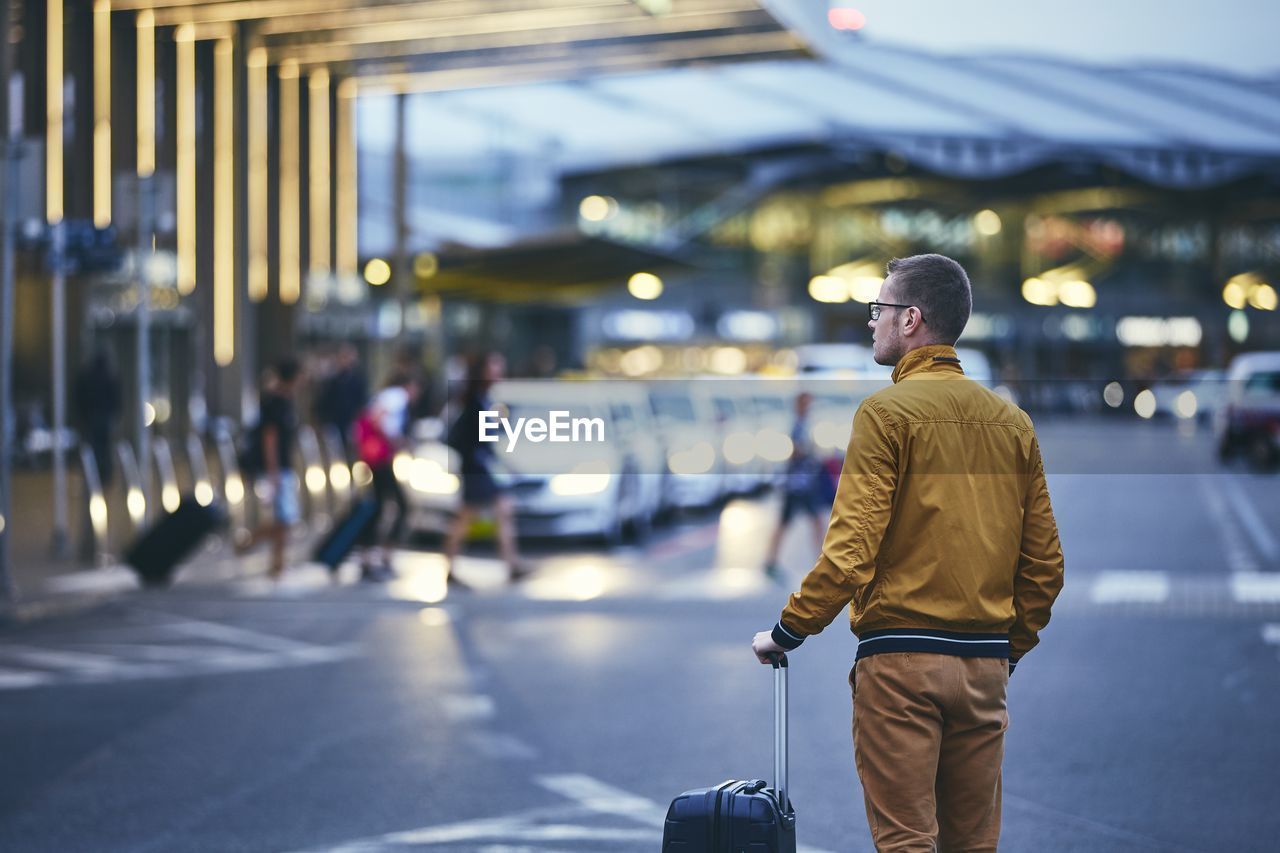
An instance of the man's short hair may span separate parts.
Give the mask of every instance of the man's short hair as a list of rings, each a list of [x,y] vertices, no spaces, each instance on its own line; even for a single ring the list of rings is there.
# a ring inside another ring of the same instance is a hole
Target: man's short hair
[[[895,298],[900,303],[916,306],[921,312],[931,337],[940,343],[954,344],[963,332],[972,310],[972,297],[970,281],[963,267],[953,259],[937,254],[923,254],[889,261],[886,274],[894,277],[897,287]]]

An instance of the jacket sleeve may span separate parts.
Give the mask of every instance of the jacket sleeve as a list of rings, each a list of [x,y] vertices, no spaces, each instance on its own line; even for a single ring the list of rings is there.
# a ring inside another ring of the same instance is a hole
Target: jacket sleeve
[[[821,555],[802,583],[800,590],[791,596],[773,633],[774,641],[785,648],[797,648],[807,635],[819,633],[846,607],[858,591],[871,581],[874,574],[877,555],[889,522],[898,478],[898,451],[896,437],[873,402],[863,401],[854,417],[852,430]]]
[[[1064,583],[1064,561],[1055,520],[1053,515],[1038,440],[1032,439],[1030,475],[1025,498],[1020,552],[1014,583],[1015,620],[1010,632],[1010,660],[1015,663],[1038,643],[1038,633],[1049,623],[1052,606]]]

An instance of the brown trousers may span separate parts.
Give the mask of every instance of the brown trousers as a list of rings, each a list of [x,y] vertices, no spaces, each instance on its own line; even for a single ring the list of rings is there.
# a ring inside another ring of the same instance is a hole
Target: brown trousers
[[[1001,810],[1001,769],[1008,718],[1006,700],[1008,665],[1004,658],[970,658],[928,653],[884,653],[859,660],[850,674],[854,711],[853,734],[856,767],[863,787],[869,825],[878,853],[973,853],[997,850]]]

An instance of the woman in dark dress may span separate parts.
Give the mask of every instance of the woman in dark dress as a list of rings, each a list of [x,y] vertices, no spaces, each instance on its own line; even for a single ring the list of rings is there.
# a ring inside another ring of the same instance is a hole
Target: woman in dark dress
[[[505,360],[499,353],[490,353],[473,359],[468,366],[467,378],[460,399],[459,414],[449,430],[448,443],[459,455],[462,486],[462,505],[447,534],[444,545],[449,582],[458,583],[453,571],[455,559],[475,515],[484,509],[493,508],[497,529],[499,552],[508,569],[511,580],[516,580],[528,573],[519,556],[516,545],[513,501],[495,476],[494,470],[496,463],[492,444],[479,441],[479,412],[494,409],[488,394],[493,384],[501,379],[505,370]]]

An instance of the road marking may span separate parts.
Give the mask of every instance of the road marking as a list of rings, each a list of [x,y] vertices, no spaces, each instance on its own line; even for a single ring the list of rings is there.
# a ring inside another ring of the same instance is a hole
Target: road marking
[[[516,853],[552,853],[553,849],[542,845],[570,842],[633,843],[644,849],[654,849],[660,844],[666,809],[657,803],[582,774],[535,776],[536,785],[574,801],[572,806],[543,807],[530,809],[504,816],[469,820],[382,835],[348,842],[333,847],[315,848],[314,853],[381,853],[405,847],[454,844],[490,841],[494,844],[477,847],[477,853]],[[585,822],[602,816],[621,817],[643,824],[643,828],[589,825]],[[796,853],[830,853],[816,848],[799,846]]]
[[[534,780],[542,787],[576,802],[584,808],[595,813],[623,816],[651,826],[662,828],[665,824],[666,808],[652,801],[632,794],[581,774],[538,776]]]
[[[73,675],[82,679],[102,680],[127,674],[132,668],[129,664],[111,657],[97,654],[41,648],[9,644],[0,647],[0,656],[32,666]]]
[[[1238,481],[1229,478],[1225,484],[1227,498],[1241,521],[1245,530],[1250,536],[1259,553],[1269,562],[1275,562],[1280,556],[1280,547],[1255,508],[1244,493]]]
[[[1230,578],[1232,598],[1239,603],[1280,603],[1280,574],[1266,573],[1237,573]]]
[[[1259,566],[1244,543],[1238,527],[1227,507],[1222,493],[1216,484],[1215,475],[1209,475],[1198,478],[1209,511],[1222,539],[1229,569],[1233,572],[1256,572]]]
[[[454,722],[471,721],[489,719],[496,715],[496,704],[491,697],[484,695],[466,695],[454,694],[442,696],[441,701],[445,716]]]
[[[452,844],[490,840],[496,842],[617,841],[633,841],[656,846],[661,836],[652,829],[589,827],[567,822],[589,816],[581,807],[559,806],[550,808],[535,808],[502,817],[474,819],[398,832],[348,842],[332,847],[314,848],[312,853],[379,853],[405,847]],[[546,847],[533,849],[546,853]]]
[[[495,759],[534,760],[538,757],[538,751],[528,744],[514,736],[491,732],[474,732],[466,735],[466,741],[476,750],[487,757]]]
[[[7,689],[23,689],[43,686],[51,683],[55,680],[52,675],[46,673],[0,668],[0,690]]]
[[[1153,571],[1103,571],[1092,586],[1090,596],[1093,603],[1098,604],[1131,603],[1163,603],[1169,599],[1170,591],[1170,580],[1165,572]]]
[[[665,826],[667,807],[582,774],[568,774],[536,777],[535,781],[543,787],[577,802],[586,809],[596,813],[622,816],[660,829]],[[799,845],[796,853],[830,853],[826,850]]]
[[[150,636],[180,635],[204,640],[207,644],[148,642],[93,642],[91,638],[63,639],[44,646],[5,643],[0,646],[0,661],[11,663],[9,667],[0,666],[0,690],[122,682],[149,679],[202,676],[320,664],[349,658],[356,653],[356,646],[319,646],[222,624],[195,620],[176,620],[143,627]],[[26,670],[14,668],[13,663],[21,664]]]
[[[167,630],[186,635],[264,651],[289,654],[302,653],[327,648],[275,635],[270,635],[221,623],[183,617],[164,625]]]
[[[570,824],[521,825],[508,820],[496,820],[491,822],[479,821],[470,826],[449,826],[411,833],[411,837],[398,842],[419,845],[453,843],[470,840],[493,839],[505,841],[546,842],[605,841],[610,842],[631,841],[649,844],[660,841],[660,837],[651,830],[626,828],[592,827]]]

